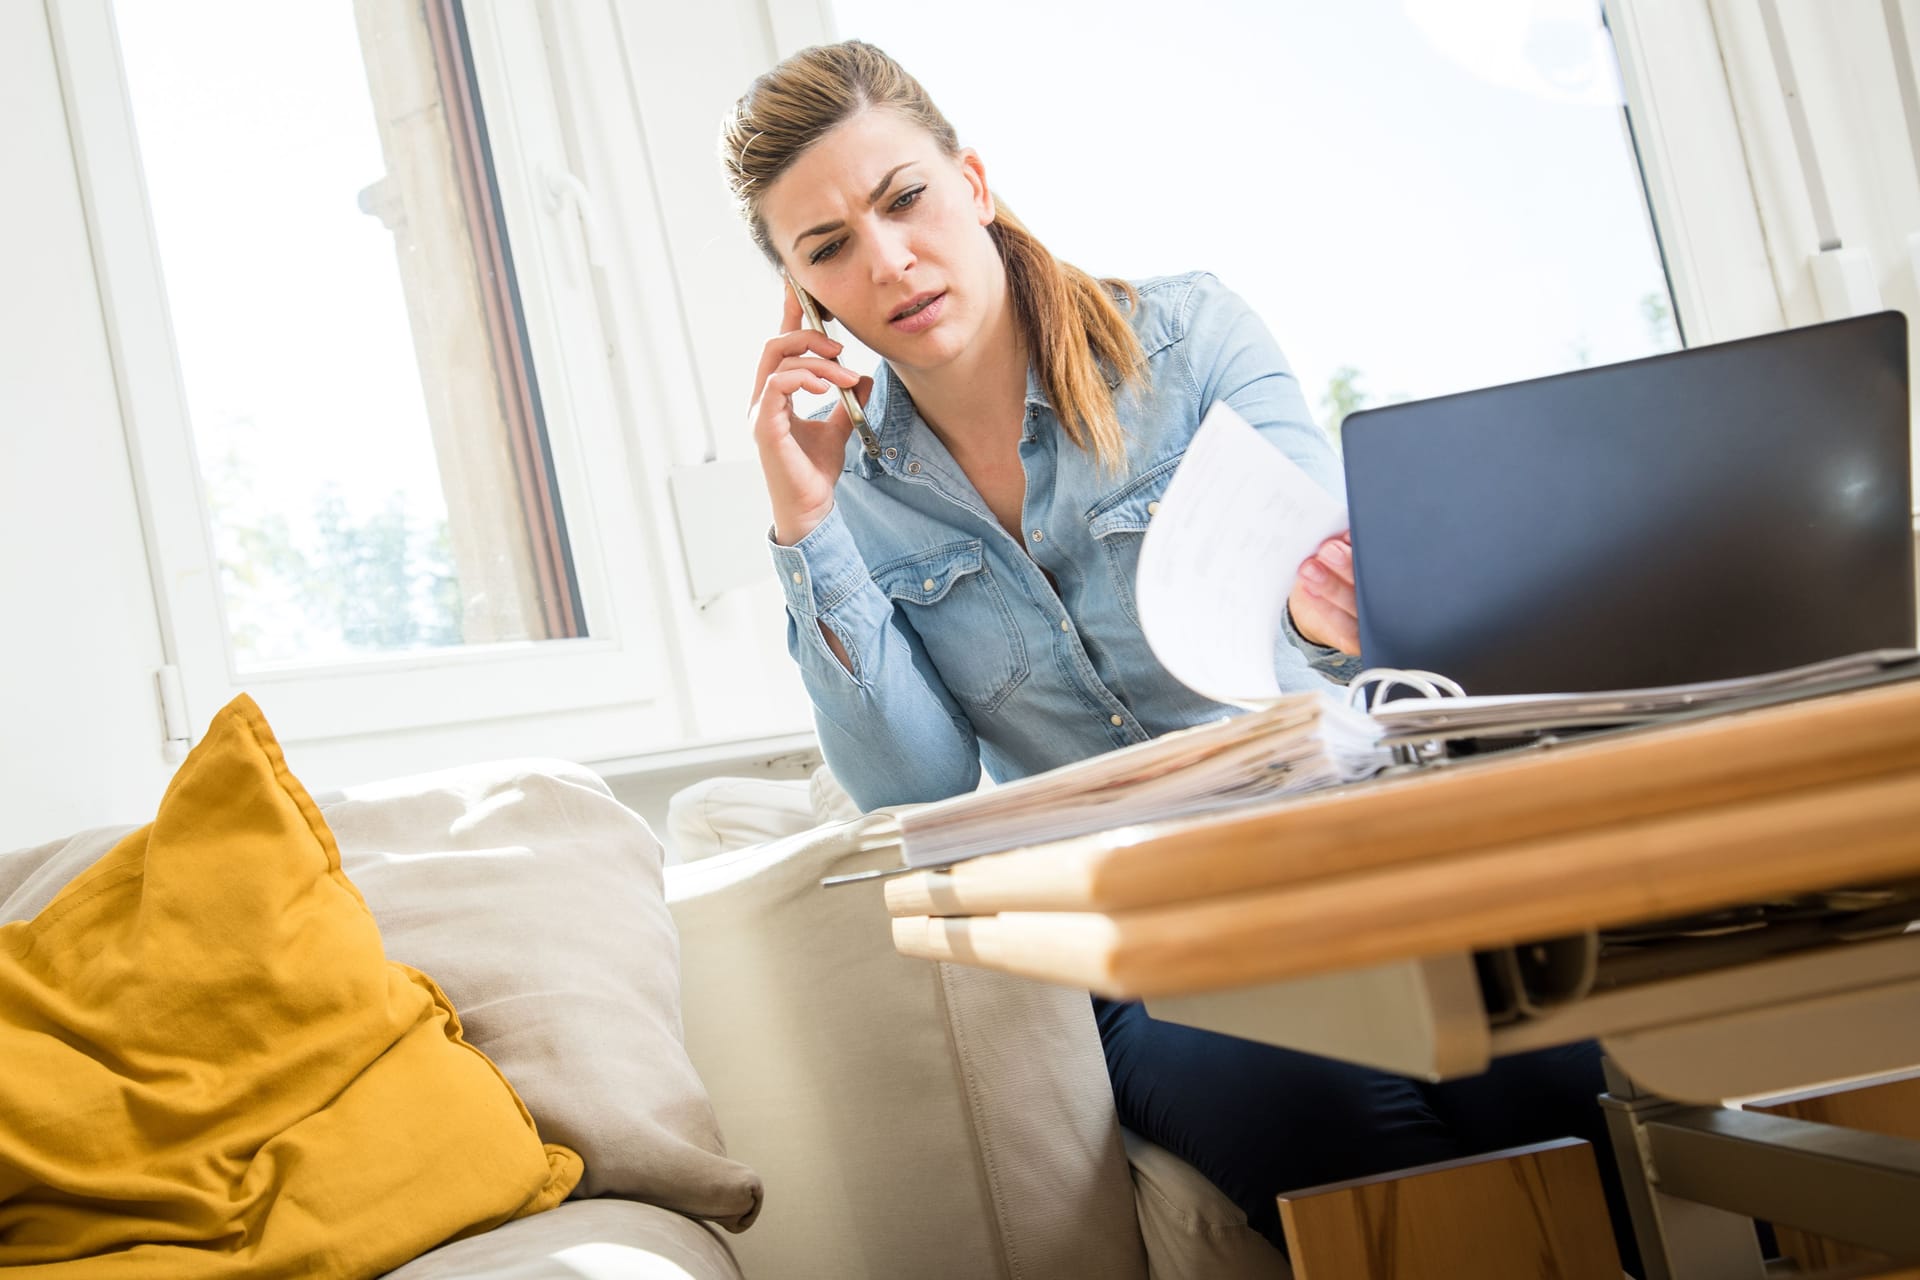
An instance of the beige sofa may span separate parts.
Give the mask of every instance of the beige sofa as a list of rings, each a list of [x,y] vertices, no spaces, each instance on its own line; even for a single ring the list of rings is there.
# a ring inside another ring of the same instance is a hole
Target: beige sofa
[[[603,1011],[581,1022],[576,1046],[533,1062],[515,1036],[529,1009],[562,1020],[569,1001],[617,1005],[616,981],[669,982],[672,951],[638,953],[623,940],[647,928],[644,909],[580,882],[579,858],[623,859],[658,868],[661,844],[589,771],[558,761],[509,761],[318,798],[393,957],[434,975],[465,1018],[471,1040],[499,1061],[548,1137],[579,1148],[589,1168],[588,1197],[432,1251],[391,1274],[409,1280],[437,1278],[880,1277],[1278,1277],[1286,1265],[1197,1172],[1119,1130],[1086,994],[901,958],[893,952],[877,884],[821,889],[821,877],[886,864],[889,853],[860,852],[851,824],[831,822],[728,850],[730,832],[759,835],[847,810],[829,785],[787,784],[773,815],[733,784],[706,784],[674,807],[682,859],[659,879],[678,940],[679,1009],[646,1035],[684,1034],[685,1051],[725,1139],[702,1137],[705,1099],[640,1097],[673,1056],[621,1047],[633,1029]],[[0,922],[30,915],[126,830],[118,827],[0,857]],[[656,1193],[645,1168],[594,1183],[595,1164],[613,1169],[636,1134],[653,1142],[663,1130],[693,1137],[666,1147]],[[764,1185],[764,1203],[737,1234],[700,1219],[742,1215],[701,1206],[738,1194],[742,1164]],[[560,897],[541,908],[509,882],[487,894],[497,869],[544,876]],[[539,956],[571,947],[570,979],[540,978]],[[542,909],[567,922],[517,937],[512,923]],[[396,868],[413,882],[459,892],[394,889]],[[620,952],[604,969],[578,958]],[[459,910],[461,929],[433,916]]]

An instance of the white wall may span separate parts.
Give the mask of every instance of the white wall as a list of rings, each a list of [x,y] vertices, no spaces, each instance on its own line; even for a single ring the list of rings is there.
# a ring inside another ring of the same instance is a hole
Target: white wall
[[[45,14],[39,4],[0,4],[0,167],[9,196],[0,215],[9,279],[0,304],[0,849],[53,838],[78,827],[142,819],[151,813],[173,768],[164,759],[154,672],[164,661],[111,362]]]

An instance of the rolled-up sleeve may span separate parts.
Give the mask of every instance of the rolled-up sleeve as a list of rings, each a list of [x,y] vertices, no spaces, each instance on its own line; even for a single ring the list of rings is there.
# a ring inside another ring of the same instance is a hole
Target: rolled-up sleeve
[[[812,701],[823,753],[837,778],[862,809],[940,799],[976,788],[980,775],[979,747],[973,728],[941,680],[916,633],[873,579],[837,505],[820,525],[790,548],[768,540],[788,610],[788,645]],[[823,625],[839,641],[849,660],[844,666],[821,634]]]

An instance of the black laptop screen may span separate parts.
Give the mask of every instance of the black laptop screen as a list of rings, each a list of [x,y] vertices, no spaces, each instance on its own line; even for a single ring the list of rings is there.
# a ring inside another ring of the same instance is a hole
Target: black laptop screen
[[[1873,648],[1914,645],[1915,605],[1905,318],[1891,311],[1477,391],[1352,413],[1342,427],[1365,664],[1443,672],[1477,694],[1621,688],[1741,676]]]

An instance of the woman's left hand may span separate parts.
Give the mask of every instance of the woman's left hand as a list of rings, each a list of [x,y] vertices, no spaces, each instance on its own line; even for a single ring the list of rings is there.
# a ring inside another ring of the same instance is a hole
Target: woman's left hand
[[[1344,532],[1324,541],[1301,566],[1289,596],[1288,605],[1296,630],[1309,641],[1353,655],[1360,652],[1354,562],[1349,533]]]

